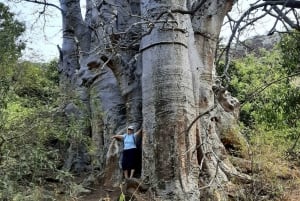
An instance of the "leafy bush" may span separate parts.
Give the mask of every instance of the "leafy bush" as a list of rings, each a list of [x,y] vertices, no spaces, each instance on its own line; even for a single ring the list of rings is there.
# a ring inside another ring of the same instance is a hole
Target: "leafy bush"
[[[55,110],[55,104],[58,98],[58,85],[49,80],[45,76],[41,67],[28,63],[22,64],[27,65],[29,73],[22,76],[22,80],[17,78],[15,84],[11,83],[7,94],[7,98],[5,102],[6,107],[1,107],[1,112],[0,149],[0,165],[1,169],[0,176],[0,187],[1,191],[0,200],[20,200],[22,196],[26,197],[29,191],[36,192],[38,184],[43,184],[45,178],[49,177],[56,172],[58,167],[61,162],[61,157],[59,153],[59,148],[48,146],[49,139],[56,138],[64,131],[64,125],[57,121],[53,118]],[[30,93],[20,95],[16,89],[22,88],[25,89],[29,87],[37,89],[41,89],[50,94],[49,99],[45,100],[45,93],[34,94]],[[31,69],[36,73],[35,78],[33,78]]]
[[[234,60],[229,69],[231,80],[228,87],[230,92],[241,101],[240,119],[243,125],[244,133],[248,138],[252,152],[252,170],[251,172],[253,180],[252,184],[246,187],[246,192],[241,194],[244,196],[241,200],[282,200],[282,194],[290,187],[300,181],[300,177],[296,168],[291,168],[300,163],[299,157],[300,149],[300,122],[299,118],[300,110],[300,94],[299,90],[300,62],[300,48],[299,44],[300,32],[289,35],[283,36],[282,41],[271,51],[260,50],[260,54],[253,55],[251,54],[243,58]],[[222,66],[219,66],[219,70],[222,71]]]
[[[284,142],[287,150],[294,140],[298,138],[300,119],[299,121],[300,105],[299,101],[300,99],[299,86],[293,84],[293,79],[291,69],[288,69],[286,61],[285,63],[286,55],[293,54],[289,51],[298,52],[293,50],[282,49],[282,44],[280,42],[280,45],[269,52],[262,50],[259,59],[253,55],[248,55],[247,57],[235,60],[231,68],[232,77],[229,87],[234,92],[233,94],[242,102],[240,119],[244,124],[252,129],[259,128],[274,134],[274,140],[277,140],[279,143]],[[283,45],[286,49],[285,36],[282,41],[285,45]],[[299,62],[298,60],[293,62]],[[289,63],[293,63],[291,60]],[[296,58],[295,56],[291,58]]]

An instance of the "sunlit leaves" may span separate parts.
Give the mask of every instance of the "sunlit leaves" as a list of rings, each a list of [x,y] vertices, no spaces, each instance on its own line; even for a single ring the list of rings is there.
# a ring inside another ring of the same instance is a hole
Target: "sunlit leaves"
[[[57,96],[58,88],[53,88],[53,85],[57,85],[58,83],[55,77],[53,77],[55,72],[57,74],[56,69],[51,69],[53,74],[52,76],[51,74],[49,66],[51,67],[51,64],[47,65],[43,64],[36,64],[28,62],[23,62],[18,64],[16,73],[14,74],[14,78],[16,83],[13,85],[13,89],[18,96],[26,98],[30,101],[24,101],[24,107],[27,103],[27,107],[31,107],[40,104],[48,104],[54,101],[53,96]]]
[[[300,36],[300,32],[298,31],[294,31],[294,32],[287,34],[283,38],[279,44],[280,48],[282,52],[282,64],[283,68],[287,71],[288,74],[292,74],[294,72],[299,72],[300,70],[300,42],[299,44]]]
[[[41,183],[45,174],[50,174],[56,171],[61,162],[61,156],[58,154],[59,150],[52,141],[63,134],[65,127],[64,122],[58,118],[54,118],[59,95],[58,90],[58,75],[55,66],[58,62],[54,61],[49,64],[39,64],[28,62],[21,62],[17,60],[21,55],[21,51],[25,45],[17,39],[24,31],[24,25],[15,20],[14,16],[4,4],[0,3],[0,98],[0,190],[0,200],[12,200],[18,197],[22,198],[30,188],[29,185],[33,185]]]
[[[279,51],[267,52],[262,51],[259,58],[255,57],[253,54],[246,57],[235,61],[232,71],[232,77],[230,87],[236,92],[235,96],[241,101],[243,105],[241,115],[242,120],[248,125],[252,122],[256,121],[260,122],[263,121],[267,121],[271,124],[277,125],[277,120],[281,119],[282,108],[279,103],[281,103],[286,91],[285,83],[281,82],[270,84],[271,83],[285,76],[285,75],[280,66],[280,56]]]
[[[295,144],[299,131],[300,98],[299,83],[298,85],[299,76],[300,52],[300,48],[298,40],[299,34],[286,35],[275,49],[269,52],[261,51],[259,56],[249,55],[243,58],[235,60],[230,69],[231,79],[229,89],[234,92],[234,96],[238,97],[242,104],[240,116],[241,121],[247,126],[253,129],[257,129],[262,130],[265,135],[271,136],[269,143],[280,143],[285,146],[286,150],[290,148],[291,144]]]

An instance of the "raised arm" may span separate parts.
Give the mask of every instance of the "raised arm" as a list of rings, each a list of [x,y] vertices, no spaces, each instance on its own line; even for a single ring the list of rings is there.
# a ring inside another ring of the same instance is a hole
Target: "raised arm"
[[[140,137],[142,133],[142,128],[140,128],[136,133],[135,132],[136,136]]]
[[[110,138],[118,140],[123,140],[124,136],[122,135],[115,135]]]

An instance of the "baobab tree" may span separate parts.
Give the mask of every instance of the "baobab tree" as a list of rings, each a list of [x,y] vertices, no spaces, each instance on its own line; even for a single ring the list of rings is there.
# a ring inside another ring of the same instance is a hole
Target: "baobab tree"
[[[233,147],[247,147],[247,143],[236,129],[236,120],[239,103],[219,84],[215,70],[215,60],[217,44],[224,19],[236,1],[232,0],[127,0],[102,0],[86,1],[86,13],[83,20],[79,0],[60,0],[60,7],[46,1],[26,0],[26,1],[56,7],[62,12],[63,28],[63,45],[59,47],[60,55],[59,71],[61,76],[61,87],[68,97],[65,111],[69,117],[74,116],[81,121],[81,134],[91,136],[97,147],[97,165],[103,173],[103,180],[106,185],[114,185],[121,181],[121,174],[117,163],[119,155],[119,144],[111,139],[112,135],[123,132],[127,125],[131,124],[143,130],[142,149],[142,170],[140,183],[148,185],[148,198],[158,200],[226,200],[228,191],[233,181],[251,182],[250,176],[237,171],[230,161],[226,145],[234,142]],[[231,19],[233,34],[226,48],[228,57],[230,45],[237,31],[243,26],[256,21],[260,18],[245,19],[253,10],[264,9],[266,14],[275,16],[290,28],[299,29],[299,23],[287,17],[289,13],[298,16],[294,9],[299,7],[299,1],[265,1],[256,1],[236,22]],[[70,169],[75,167],[82,171],[86,163],[84,147],[80,144],[72,141],[65,167]],[[223,74],[227,76],[227,64]]]

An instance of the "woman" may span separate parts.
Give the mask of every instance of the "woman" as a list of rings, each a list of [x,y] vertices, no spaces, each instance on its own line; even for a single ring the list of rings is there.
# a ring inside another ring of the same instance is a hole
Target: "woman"
[[[113,139],[122,140],[124,145],[123,155],[122,162],[122,168],[124,172],[124,176],[126,179],[131,178],[132,178],[137,167],[137,147],[136,145],[137,137],[140,137],[141,133],[141,129],[139,129],[135,134],[134,131],[134,127],[132,126],[128,126],[127,131],[128,132],[122,135],[116,135],[112,136]]]

